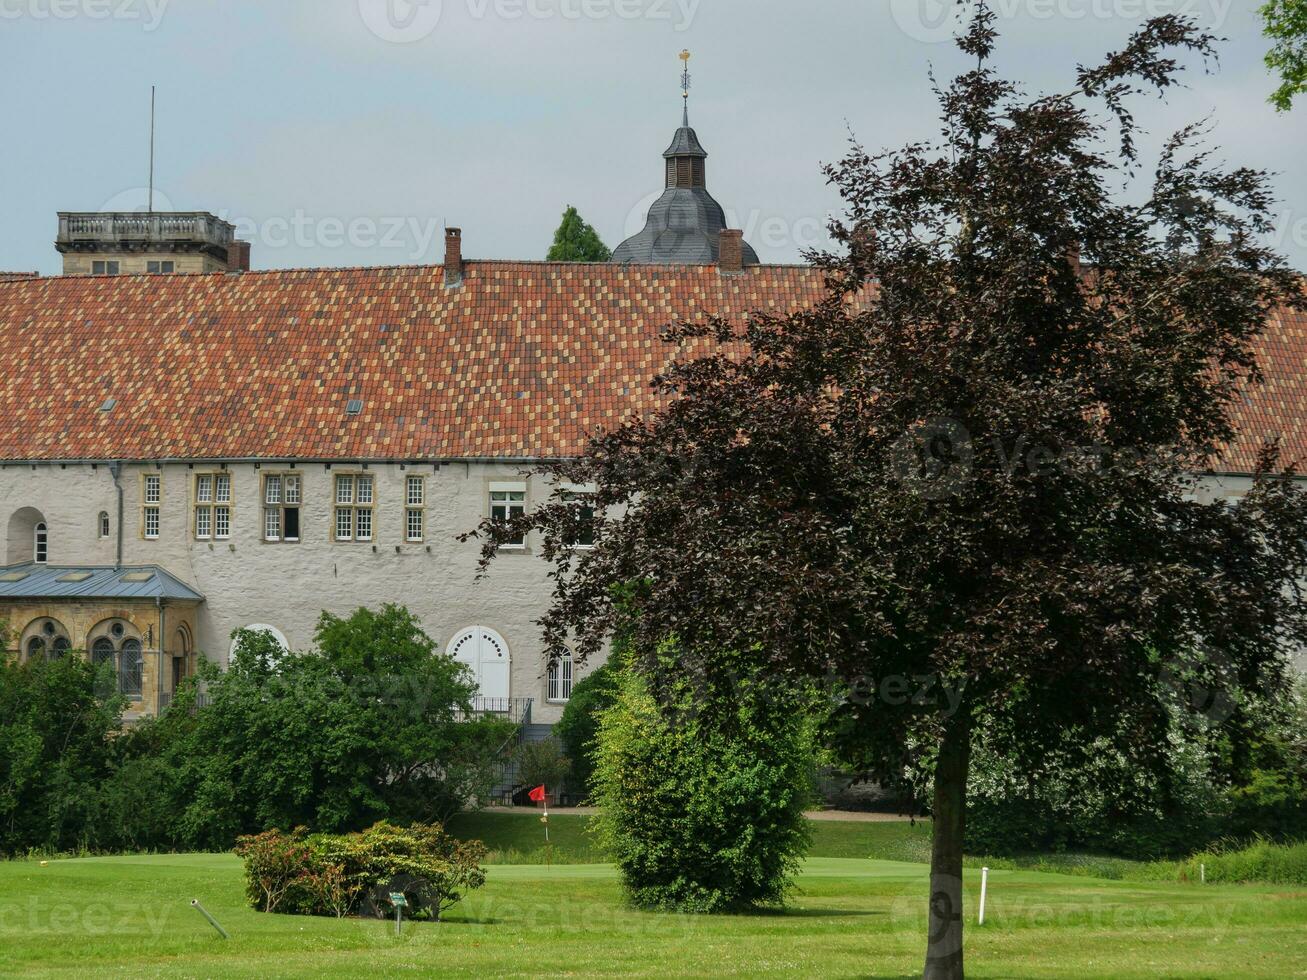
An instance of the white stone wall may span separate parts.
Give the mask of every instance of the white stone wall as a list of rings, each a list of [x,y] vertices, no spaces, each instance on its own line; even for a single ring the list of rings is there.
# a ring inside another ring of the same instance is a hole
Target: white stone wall
[[[551,595],[547,569],[530,540],[522,553],[505,554],[493,564],[488,579],[476,581],[477,543],[460,544],[455,538],[488,515],[490,482],[524,481],[528,488],[527,508],[548,491],[539,477],[527,477],[516,464],[457,463],[430,465],[370,464],[365,470],[375,478],[374,530],[372,543],[333,541],[334,474],[365,471],[362,464],[321,464],[233,464],[232,534],[229,541],[196,541],[191,519],[193,475],[219,469],[203,463],[124,466],[123,563],[159,565],[206,596],[198,614],[196,645],[207,656],[225,665],[233,629],[264,623],[281,630],[293,649],[308,649],[321,610],[344,615],[361,606],[376,607],[390,601],[409,607],[443,651],[452,637],[477,624],[495,630],[507,641],[511,655],[510,696],[533,699],[532,721],[548,723],[558,720],[562,706],[546,702],[545,662],[537,619]],[[117,498],[109,465],[0,466],[0,556],[31,556],[27,531],[8,541],[11,515],[28,507],[40,510],[48,526],[51,565],[112,565],[116,556]],[[292,470],[303,475],[300,543],[264,543],[261,475]],[[423,544],[407,544],[405,522],[406,479],[410,475],[426,476],[426,536]],[[162,474],[161,528],[158,540],[144,540],[142,524],[142,478],[146,472]],[[111,515],[111,534],[100,538],[99,513]],[[599,664],[576,669],[576,680]]]

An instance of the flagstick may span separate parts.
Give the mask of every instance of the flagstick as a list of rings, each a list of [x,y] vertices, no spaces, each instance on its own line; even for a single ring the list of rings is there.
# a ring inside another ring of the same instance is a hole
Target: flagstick
[[[548,807],[547,800],[547,792],[546,794],[544,804],[544,821],[546,842],[549,843]]]

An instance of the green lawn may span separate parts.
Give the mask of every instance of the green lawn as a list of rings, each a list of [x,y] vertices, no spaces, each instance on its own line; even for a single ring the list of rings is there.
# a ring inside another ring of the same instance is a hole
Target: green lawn
[[[810,858],[791,908],[782,914],[708,917],[639,913],[624,906],[615,872],[607,865],[493,866],[486,887],[452,912],[446,924],[409,926],[398,940],[386,923],[262,915],[243,907],[239,862],[232,856],[184,855],[2,863],[0,867],[0,974],[9,975],[266,977],[278,976],[606,974],[910,976],[920,968],[926,871],[923,865],[847,858]],[[969,973],[976,977],[1131,977],[1290,976],[1307,974],[1307,891],[1280,887],[1171,885],[1110,881],[1023,871],[993,871],[987,924],[968,931]],[[220,940],[188,903],[198,897],[232,933],[231,941]],[[969,897],[975,901],[978,873],[968,872]]]
[[[569,814],[552,814],[549,819],[550,851],[545,853],[544,828],[537,815],[520,812],[483,812],[460,814],[447,824],[450,832],[459,837],[481,839],[491,852],[490,863],[545,863],[547,856],[556,863],[603,862],[607,857],[597,848],[587,829],[592,817]],[[813,841],[809,855],[815,857],[877,858],[900,861],[928,861],[930,852],[930,822],[917,821],[915,825],[905,820],[890,822],[815,821],[811,823]]]

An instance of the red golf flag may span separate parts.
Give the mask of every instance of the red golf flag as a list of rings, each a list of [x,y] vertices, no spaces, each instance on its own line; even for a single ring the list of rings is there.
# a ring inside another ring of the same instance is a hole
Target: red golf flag
[[[534,802],[544,802],[546,799],[546,788],[543,784],[529,791],[529,799]]]

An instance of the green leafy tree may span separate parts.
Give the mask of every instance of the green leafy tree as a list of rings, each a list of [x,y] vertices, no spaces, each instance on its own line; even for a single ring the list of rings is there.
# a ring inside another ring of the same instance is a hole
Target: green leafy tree
[[[575,207],[569,205],[563,214],[560,225],[555,233],[553,242],[546,257],[548,261],[565,262],[608,262],[612,254],[593,227],[582,219]]]
[[[1280,111],[1289,111],[1295,97],[1307,90],[1307,0],[1270,0],[1259,10],[1265,22],[1266,35],[1276,42],[1265,58],[1268,67],[1280,77],[1282,83],[1271,96],[1270,101]]]
[[[593,778],[597,748],[596,742],[601,714],[612,707],[617,701],[621,685],[621,677],[618,665],[611,659],[607,663],[590,673],[574,685],[570,699],[554,731],[571,763],[569,785],[572,792],[589,797],[593,789]]]
[[[883,154],[856,147],[827,173],[847,205],[832,229],[841,254],[817,256],[833,287],[825,301],[799,312],[682,323],[666,333],[682,354],[656,383],[665,407],[598,437],[577,457],[546,468],[550,479],[596,485],[594,548],[571,549],[580,518],[562,493],[520,518],[482,524],[484,562],[523,533],[538,532],[556,587],[542,626],[550,652],[592,655],[629,621],[634,665],[658,698],[681,676],[710,696],[740,650],[761,670],[797,687],[824,677],[841,701],[831,727],[843,755],[869,775],[893,781],[916,759],[934,776],[925,976],[934,980],[962,978],[962,851],[972,736],[980,730],[1024,772],[1037,772],[1047,746],[1087,752],[1106,741],[1130,763],[1165,773],[1172,711],[1206,712],[1213,692],[1253,692],[1272,702],[1285,688],[1289,649],[1307,641],[1307,607],[1298,584],[1307,574],[1307,496],[1266,446],[1248,494],[1236,501],[1204,495],[1195,475],[1211,471],[1236,436],[1231,410],[1257,381],[1256,342],[1273,310],[1302,303],[1301,279],[1261,242],[1274,217],[1264,172],[1222,168],[1201,145],[1202,127],[1187,126],[1165,142],[1155,165],[1141,165],[1132,100],[1175,84],[1183,57],[1214,58],[1215,39],[1182,17],[1154,18],[1100,64],[1079,67],[1065,91],[1030,96],[994,71],[995,14],[981,1],[959,42],[966,70],[939,90],[940,134]],[[1122,194],[1122,180],[1143,172],[1151,183]],[[678,641],[673,662],[658,656],[667,637]],[[1242,431],[1242,445],[1257,447],[1264,433]]]
[[[790,693],[771,690],[740,657],[731,659],[737,669],[727,685],[708,697],[691,681],[679,678],[657,697],[636,673],[624,673],[616,705],[602,716],[596,756],[595,799],[599,806],[597,832],[606,852],[614,856],[629,896],[642,908],[720,913],[782,902],[810,840],[804,810],[812,799],[813,735],[801,702]],[[677,659],[674,646],[668,644],[660,655],[669,661]]]
[[[112,772],[113,754],[109,736],[120,728],[123,699],[103,692],[115,690],[111,676],[92,667],[83,657],[69,655],[53,661],[41,659],[21,663],[7,659],[0,662],[0,855],[17,853],[29,849],[68,850],[84,844],[91,847],[113,846],[97,823],[97,789]]]
[[[238,835],[275,827],[305,826],[324,831],[355,830],[381,819],[442,820],[472,799],[486,797],[501,751],[513,729],[507,723],[489,719],[469,720],[475,685],[463,666],[437,653],[433,643],[406,609],[389,605],[378,611],[361,609],[346,618],[322,614],[311,653],[286,653],[268,633],[237,632],[233,659],[225,673],[206,663],[200,672],[208,703],[196,709],[197,688],[185,691],[164,716],[133,735],[135,751],[128,760],[153,773],[175,812],[173,839],[188,846],[225,849]]]

